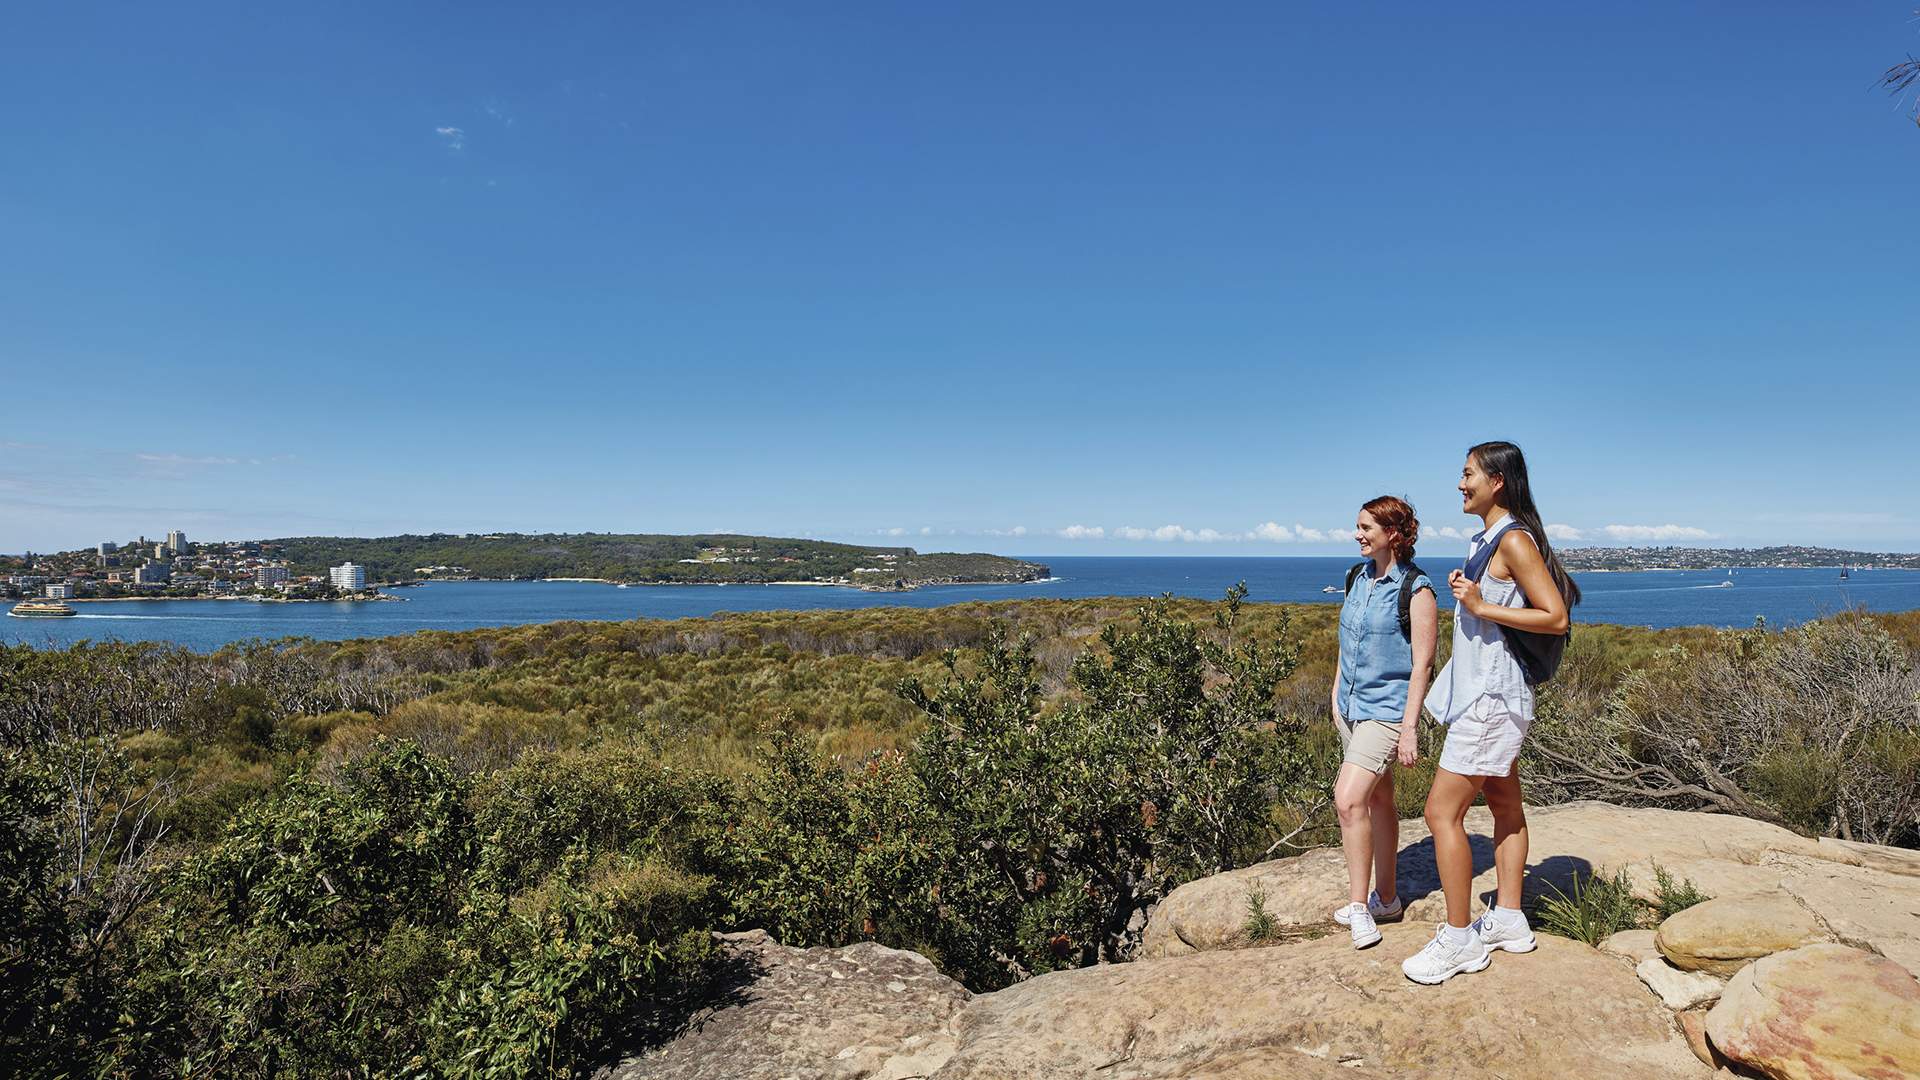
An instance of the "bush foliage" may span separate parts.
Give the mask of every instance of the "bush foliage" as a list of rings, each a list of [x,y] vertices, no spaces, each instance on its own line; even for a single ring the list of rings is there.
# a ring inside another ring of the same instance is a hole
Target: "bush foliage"
[[[977,990],[1043,971],[1130,957],[1151,904],[1182,881],[1329,839],[1326,792],[1339,752],[1324,714],[1334,651],[1332,608],[1247,605],[1238,589],[1224,603],[1059,601],[743,615],[676,622],[540,625],[368,641],[243,643],[208,655],[149,643],[0,649],[0,1069],[14,1075],[572,1075],[683,1020],[714,968],[712,931],[764,927],[788,945],[837,945],[866,939],[918,950]],[[1526,766],[1533,800],[1581,797],[1748,813],[1812,832],[1914,845],[1920,780],[1914,664],[1920,616],[1845,616],[1785,632],[1584,628],[1543,705]],[[1575,929],[1613,924],[1604,885],[1586,882],[1564,912]],[[1431,761],[1402,774],[1403,809],[1423,799]],[[1662,882],[1662,912],[1700,899],[1689,883]]]

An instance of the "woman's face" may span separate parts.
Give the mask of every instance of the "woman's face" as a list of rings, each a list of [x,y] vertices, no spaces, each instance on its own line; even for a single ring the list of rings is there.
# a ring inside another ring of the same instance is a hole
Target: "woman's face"
[[[1462,511],[1467,514],[1484,515],[1494,507],[1496,498],[1504,485],[1501,479],[1485,473],[1472,455],[1468,455],[1457,487],[1463,497]]]
[[[1368,511],[1361,510],[1357,517],[1355,529],[1355,538],[1362,556],[1371,559],[1378,555],[1392,559],[1394,535],[1390,530],[1383,528]]]

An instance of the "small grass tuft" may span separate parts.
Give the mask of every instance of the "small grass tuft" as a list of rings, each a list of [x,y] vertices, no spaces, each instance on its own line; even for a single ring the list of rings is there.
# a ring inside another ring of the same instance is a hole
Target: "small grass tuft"
[[[1685,878],[1676,880],[1673,874],[1656,862],[1653,866],[1656,886],[1652,907],[1656,922],[1662,922],[1677,912],[1711,899],[1709,895],[1702,893],[1691,879]]]
[[[1256,884],[1247,892],[1247,918],[1243,925],[1244,934],[1255,944],[1264,944],[1281,936],[1281,927],[1277,918],[1266,909],[1266,893],[1263,886]]]
[[[1538,903],[1539,926],[1548,932],[1577,940],[1596,947],[1615,932],[1640,927],[1646,905],[1635,897],[1626,873],[1623,869],[1611,877],[1595,875],[1576,875],[1567,894],[1549,885],[1550,894]]]

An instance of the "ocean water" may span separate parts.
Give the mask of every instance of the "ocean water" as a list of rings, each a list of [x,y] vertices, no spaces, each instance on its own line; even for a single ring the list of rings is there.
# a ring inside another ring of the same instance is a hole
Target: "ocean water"
[[[240,639],[294,636],[339,639],[556,621],[698,617],[725,611],[862,608],[884,606],[930,607],[975,600],[1175,595],[1217,599],[1235,581],[1247,582],[1251,601],[1336,603],[1341,597],[1321,591],[1341,584],[1354,559],[1343,557],[1078,557],[1044,558],[1056,577],[1023,585],[963,585],[932,587],[906,593],[868,593],[842,588],[803,586],[655,586],[623,588],[580,582],[443,582],[392,591],[405,602],[260,604],[237,601],[144,601],[79,603],[80,616],[58,619],[0,618],[0,641],[58,648],[83,639],[158,640],[209,650]],[[1836,570],[1747,569],[1728,574],[1724,571],[1656,571],[1576,575],[1586,599],[1575,611],[1576,621],[1667,627],[1679,625],[1750,626],[1758,616],[1777,627],[1857,607],[1883,612],[1920,609],[1920,570],[1864,570],[1842,583]],[[1421,563],[1439,582],[1443,609],[1453,605],[1442,581],[1453,560],[1427,557]]]

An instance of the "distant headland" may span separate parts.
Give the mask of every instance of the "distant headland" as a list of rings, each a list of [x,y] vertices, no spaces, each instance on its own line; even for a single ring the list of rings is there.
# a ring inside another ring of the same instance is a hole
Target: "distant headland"
[[[745,535],[438,533],[375,538],[301,537],[260,541],[262,546],[284,557],[295,572],[328,567],[344,560],[365,566],[368,579],[397,583],[426,580],[591,580],[617,584],[811,584],[844,586],[877,591],[899,591],[940,584],[1017,583],[1046,579],[1051,571],[1043,564],[983,553],[921,553],[910,547],[884,547]]]

